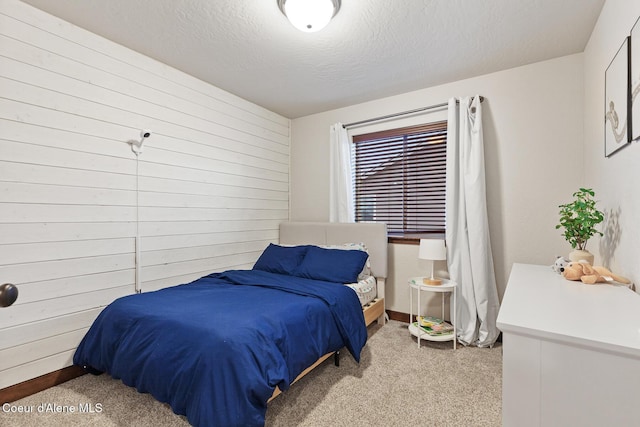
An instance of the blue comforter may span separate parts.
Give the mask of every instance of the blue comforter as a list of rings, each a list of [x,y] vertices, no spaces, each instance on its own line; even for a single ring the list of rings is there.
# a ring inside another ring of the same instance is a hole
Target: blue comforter
[[[198,426],[242,426],[263,425],[268,401],[276,386],[285,391],[295,378],[322,355],[346,347],[358,362],[367,334],[361,307],[355,292],[344,285],[253,270],[235,270],[206,276],[194,282],[157,291],[123,297],[115,301],[103,310],[83,339],[74,356],[74,364],[105,372],[142,392],[149,392],[159,401],[169,403],[175,413],[185,415],[191,424]]]

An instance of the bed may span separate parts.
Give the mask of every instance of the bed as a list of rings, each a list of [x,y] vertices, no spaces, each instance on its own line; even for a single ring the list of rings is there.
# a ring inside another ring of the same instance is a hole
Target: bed
[[[367,338],[366,325],[376,320],[384,321],[384,280],[386,276],[386,226],[377,224],[281,223],[279,244],[269,244],[251,270],[232,270],[210,274],[190,283],[118,299],[104,309],[83,339],[74,356],[74,363],[94,373],[105,372],[142,392],[150,393],[159,401],[168,403],[176,414],[185,415],[192,425],[201,426],[263,425],[268,402],[327,357],[345,347],[357,361]],[[368,270],[375,278],[376,296],[363,306],[354,288]],[[364,246],[366,252],[343,246],[353,244]]]

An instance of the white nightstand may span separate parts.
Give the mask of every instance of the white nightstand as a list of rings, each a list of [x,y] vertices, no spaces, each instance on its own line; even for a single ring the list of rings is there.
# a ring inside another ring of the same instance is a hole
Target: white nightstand
[[[456,291],[457,283],[446,279],[442,279],[442,285],[425,285],[423,282],[423,277],[412,277],[408,282],[410,289],[410,319],[409,330],[411,334],[417,337],[418,347],[421,343],[421,339],[432,341],[453,341],[453,348],[456,349],[457,342],[455,326],[456,322],[455,316],[456,296]],[[421,297],[421,292],[433,292],[442,294],[442,319],[444,319],[444,307],[445,293],[451,293],[452,297],[453,311],[453,315],[451,323],[454,328],[454,333],[440,336],[433,336],[428,334],[420,328],[413,325],[414,320],[413,309],[413,291],[416,290],[418,295],[417,302],[417,308],[416,315],[420,315]]]

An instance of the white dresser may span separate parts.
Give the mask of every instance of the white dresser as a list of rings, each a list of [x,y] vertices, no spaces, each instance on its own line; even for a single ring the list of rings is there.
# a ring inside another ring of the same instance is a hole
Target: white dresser
[[[496,323],[503,334],[503,425],[507,427],[516,426],[605,426],[609,427],[640,426],[640,295],[623,286],[607,285],[587,285],[566,280],[549,267],[514,263]]]

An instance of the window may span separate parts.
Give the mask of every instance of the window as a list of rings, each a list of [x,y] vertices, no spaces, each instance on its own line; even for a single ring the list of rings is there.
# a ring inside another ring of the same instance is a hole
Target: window
[[[429,233],[444,233],[445,222],[446,147],[447,121],[391,130],[354,136],[354,160],[355,216],[356,222],[372,221],[377,222],[387,222],[389,237],[417,237]]]

